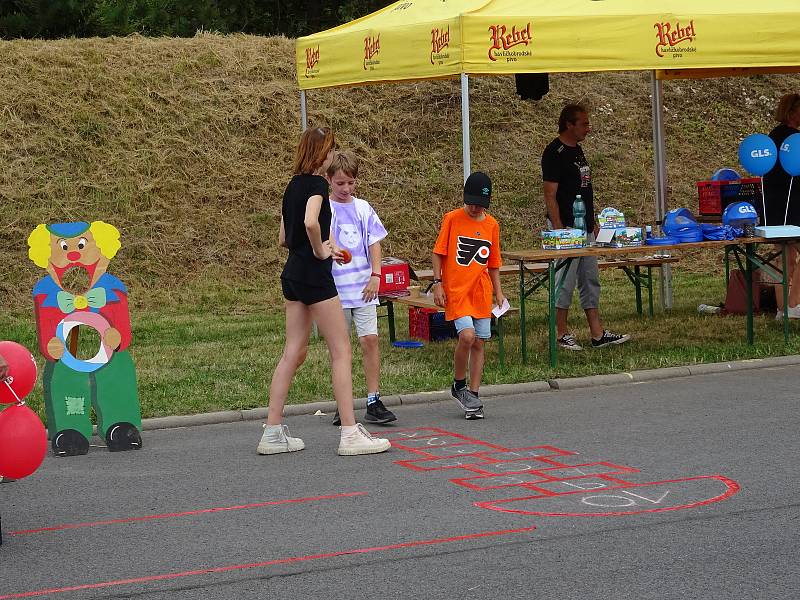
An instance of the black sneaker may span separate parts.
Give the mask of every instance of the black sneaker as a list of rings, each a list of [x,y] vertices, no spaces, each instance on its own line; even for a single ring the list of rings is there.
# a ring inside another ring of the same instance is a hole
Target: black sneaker
[[[622,344],[629,340],[630,336],[626,334],[618,334],[611,332],[608,330],[604,330],[601,338],[597,340],[593,339],[591,342],[593,347],[598,348],[610,345],[617,345]]]
[[[581,351],[583,348],[577,342],[575,338],[572,334],[565,334],[557,339],[557,343],[559,347],[572,351]]]
[[[456,391],[455,385],[451,385],[451,394],[462,409],[466,412],[474,411],[482,408],[483,406],[478,396],[466,387]]]
[[[473,411],[465,411],[465,420],[474,420],[481,419],[485,418],[483,408],[478,409]]]
[[[337,409],[335,413],[334,418],[332,422],[332,425],[336,426],[340,426],[341,425],[341,421],[338,409]]]
[[[367,405],[366,412],[364,420],[371,423],[380,424],[386,424],[397,420],[397,418],[391,411],[387,409],[379,398],[372,403]]]

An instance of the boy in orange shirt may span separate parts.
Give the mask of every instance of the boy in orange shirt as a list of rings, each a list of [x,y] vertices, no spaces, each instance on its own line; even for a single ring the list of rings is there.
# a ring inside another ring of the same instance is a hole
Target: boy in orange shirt
[[[481,171],[470,174],[464,186],[464,207],[448,212],[444,217],[432,254],[434,303],[445,308],[445,319],[454,321],[459,336],[454,355],[454,380],[450,393],[465,412],[466,420],[484,418],[483,406],[478,395],[484,364],[484,342],[492,336],[490,329],[493,293],[499,306],[505,301],[498,271],[502,263],[500,253],[500,228],[496,220],[485,212],[491,200],[491,179]],[[469,385],[467,385],[467,369],[469,369]]]

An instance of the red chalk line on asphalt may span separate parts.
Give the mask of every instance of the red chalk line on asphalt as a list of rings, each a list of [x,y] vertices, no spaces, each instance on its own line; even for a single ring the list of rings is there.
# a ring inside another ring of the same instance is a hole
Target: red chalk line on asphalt
[[[218,507],[176,512],[89,522],[60,525],[26,530],[12,531],[10,535],[17,536],[60,531],[97,526],[118,524],[174,518],[203,514],[249,509],[290,504],[296,504],[308,502],[363,496],[369,494],[366,492],[349,492],[345,493],[290,499],[279,500],[222,507]]]
[[[103,588],[152,582],[256,568],[261,568],[275,565],[295,563],[346,556],[441,544],[520,533],[531,532],[535,530],[535,526],[523,528],[489,531],[451,537],[407,542],[381,546],[353,549],[341,551],[278,559],[267,561],[194,570],[93,583],[10,594],[0,596],[0,600],[7,600],[78,591],[82,590]]]

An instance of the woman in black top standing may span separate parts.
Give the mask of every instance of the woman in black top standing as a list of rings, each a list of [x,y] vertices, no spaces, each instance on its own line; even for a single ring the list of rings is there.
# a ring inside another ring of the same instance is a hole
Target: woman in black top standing
[[[301,137],[294,161],[294,175],[283,194],[279,244],[290,251],[281,278],[286,311],[286,339],[283,354],[272,376],[269,395],[268,418],[257,450],[258,454],[272,454],[302,450],[305,446],[302,439],[290,436],[287,426],[282,424],[282,412],[293,377],[306,358],[312,322],[316,323],[329,349],[334,394],[342,424],[338,455],[356,455],[383,452],[391,446],[388,440],[372,437],[361,424],[355,422],[352,393],[352,357],[349,337],[342,308],[331,272],[332,259],[341,260],[342,254],[330,241],[331,208],[329,203],[327,181],[322,177],[333,158],[335,143],[334,135],[329,128],[307,129]]]
[[[780,225],[787,224],[800,226],[800,182],[794,182],[790,190],[791,177],[777,161],[774,167],[764,176],[763,180],[766,209],[766,225]],[[779,123],[769,134],[779,150],[788,136],[798,132],[800,125],[800,94],[792,93],[782,96],[774,116]],[[796,246],[790,246],[788,259],[789,273],[789,318],[800,318],[800,269],[796,268],[799,254]],[[776,294],[779,308],[778,315],[783,316],[783,297],[776,286]]]

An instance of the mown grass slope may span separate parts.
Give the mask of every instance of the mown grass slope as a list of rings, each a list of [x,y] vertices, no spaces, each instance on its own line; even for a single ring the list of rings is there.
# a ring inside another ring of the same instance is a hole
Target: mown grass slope
[[[299,105],[293,67],[293,41],[288,39],[203,34],[191,39],[125,38],[0,42],[0,308],[16,310],[30,306],[30,289],[41,273],[27,259],[26,236],[40,222],[104,219],[120,227],[124,246],[110,269],[131,287],[133,307],[194,305],[232,312],[278,304],[277,276],[284,254],[275,245],[281,195],[287,180],[299,128]],[[539,155],[555,134],[558,111],[566,101],[584,101],[591,107],[595,132],[584,144],[594,170],[598,206],[617,205],[636,225],[653,221],[653,158],[648,73],[552,75],[550,94],[537,103],[517,99],[512,77],[472,78],[473,168],[488,171],[496,182],[493,212],[502,223],[504,247],[528,247],[543,222]],[[311,124],[328,124],[336,130],[341,146],[355,151],[364,161],[360,194],[372,202],[390,230],[384,254],[405,257],[417,266],[426,263],[442,213],[460,204],[461,168],[459,87],[455,80],[310,91],[309,108]],[[772,76],[665,83],[671,205],[696,208],[695,184],[721,166],[736,166],[737,142],[747,134],[772,128],[771,112],[780,94],[800,88],[800,76]],[[679,267],[708,271],[719,256],[699,256]]]

